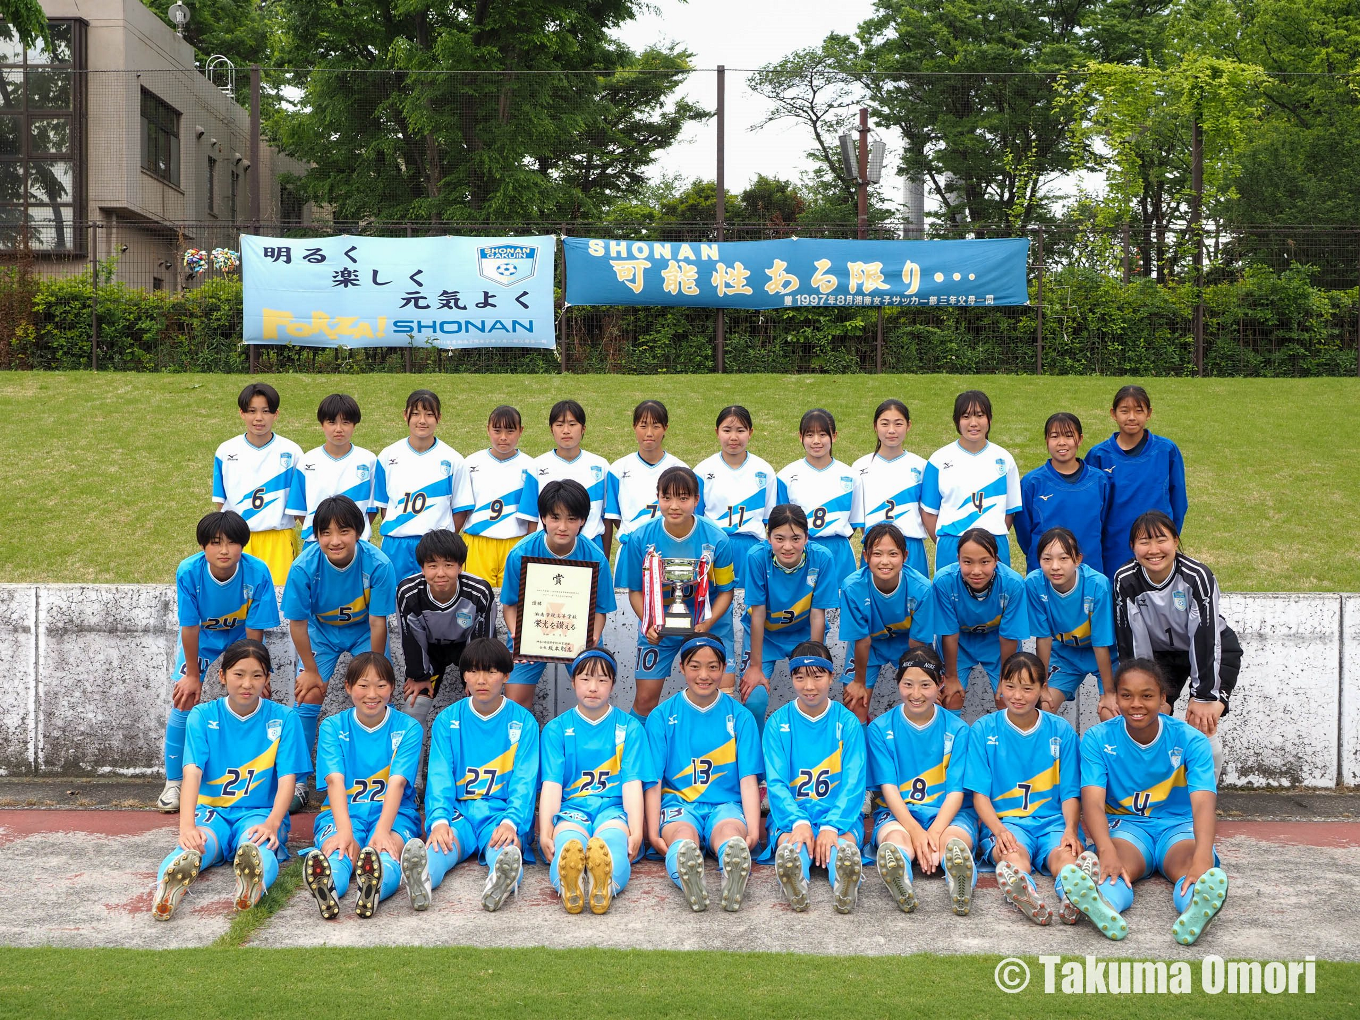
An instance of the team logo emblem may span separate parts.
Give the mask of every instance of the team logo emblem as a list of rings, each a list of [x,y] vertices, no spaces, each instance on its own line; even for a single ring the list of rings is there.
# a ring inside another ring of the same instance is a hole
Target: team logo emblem
[[[1060,757],[1061,749],[1061,738],[1057,737],[1050,738],[1049,744],[1051,753],[1054,759],[1058,759]]]
[[[268,738],[272,741],[279,739],[282,729],[282,720],[275,719],[268,722],[267,731]]]
[[[360,481],[368,481],[371,476],[371,469],[367,464],[356,466],[356,475]]]
[[[279,463],[285,470],[292,466],[294,459],[293,453],[288,452],[283,452],[279,454]]]
[[[394,754],[397,751],[402,741],[404,734],[401,732],[393,732],[391,735],[391,749]]]
[[[954,733],[945,733],[943,741],[943,754],[947,756],[950,755],[954,741]]]
[[[604,472],[603,468],[597,465],[592,465],[590,469],[592,479],[597,482],[602,480]]]
[[[726,716],[726,729],[730,736],[735,736],[734,727],[734,717],[730,714]]]
[[[819,574],[819,568],[812,568],[808,571],[807,580],[807,585],[810,587],[815,587]]]
[[[908,597],[906,601],[907,611],[909,616],[913,616],[919,605],[919,601],[912,597]]]
[[[364,573],[362,576],[362,582],[363,588],[367,590],[370,586],[370,574]]]
[[[840,481],[845,492],[849,492],[853,490],[854,484],[853,477],[846,475],[840,476]]]
[[[444,476],[449,477],[452,473],[452,463],[448,460],[442,460],[440,463],[441,470]]]
[[[455,614],[455,621],[463,628],[470,628],[474,622],[474,617],[471,611],[467,609],[459,609]]]
[[[919,482],[922,476],[921,472],[917,467],[912,467],[910,471],[913,481]]]
[[[767,485],[768,476],[766,472],[757,471],[754,476],[757,485],[763,487]]]
[[[1183,749],[1178,746],[1172,748],[1170,755],[1171,764],[1173,768],[1179,768],[1181,764],[1183,755]]]
[[[1087,596],[1083,598],[1083,612],[1088,616],[1092,615],[1094,608],[1094,601],[1092,597]]]
[[[1173,603],[1178,611],[1184,611],[1187,606],[1187,600],[1186,593],[1180,589],[1173,592]]]
[[[536,271],[537,246],[508,244],[477,247],[477,263],[478,273],[481,278],[502,286],[520,283],[533,277]]]
[[[995,462],[997,469],[998,477],[1004,476],[1006,472],[1006,464],[1004,458],[996,458]]]
[[[715,547],[711,544],[705,543],[702,547],[702,555],[709,557],[711,561],[715,555]]]
[[[625,741],[626,727],[623,725],[616,725],[615,732],[615,740],[616,744],[623,744]]]
[[[253,585],[243,585],[242,587],[243,599],[250,600],[253,596]]]
[[[516,720],[509,723],[507,730],[509,740],[513,743],[517,742],[520,736],[522,729],[522,723]]]

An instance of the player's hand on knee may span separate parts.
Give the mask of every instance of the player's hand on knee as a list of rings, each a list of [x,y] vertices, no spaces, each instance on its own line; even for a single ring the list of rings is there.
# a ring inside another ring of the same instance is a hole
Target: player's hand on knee
[[[766,686],[767,682],[760,666],[753,663],[744,672],[740,680],[739,691],[741,700],[745,702],[753,690],[758,686]]]
[[[375,831],[369,842],[370,847],[380,853],[385,852],[394,858],[399,858],[405,841],[390,830],[383,832]]]
[[[206,832],[192,823],[188,826],[180,826],[179,843],[183,849],[193,851],[200,854],[204,852],[206,845]]]
[[[431,684],[427,681],[415,681],[407,679],[403,689],[403,697],[408,707],[413,707],[418,696],[433,697]]]
[[[279,845],[276,826],[271,826],[267,821],[248,828],[245,835],[247,839],[259,846],[265,846],[276,851]]]
[[[539,838],[540,848],[548,861],[554,860],[555,852],[555,840],[551,833],[544,831],[540,831]]]
[[[957,676],[951,676],[946,677],[941,694],[941,703],[946,709],[955,710],[962,708],[964,700],[964,690]]]
[[[488,845],[494,848],[501,848],[519,844],[519,839],[512,822],[505,820],[500,823],[494,831]]]
[[[1018,849],[1018,845],[1013,834],[1003,825],[992,831],[995,838],[995,846],[994,850],[997,860],[1005,855],[1014,853]]]
[[[1222,715],[1223,707],[1222,703],[1217,701],[1211,702],[1196,701],[1192,699],[1187,705],[1186,714],[1186,721],[1207,736],[1215,735],[1219,719]]]
[[[451,852],[454,842],[451,827],[445,822],[438,822],[429,833],[429,841],[439,848],[442,852],[447,853]]]
[[[869,690],[864,682],[857,680],[852,680],[844,686],[843,699],[846,706],[853,709],[860,707],[867,710],[870,699]]]
[[[629,830],[627,842],[628,853],[630,860],[636,858],[643,842],[643,831],[639,828],[636,830]]]
[[[319,692],[324,692],[325,683],[318,672],[309,669],[305,669],[298,675],[295,686],[295,699],[301,702]]]
[[[172,701],[175,708],[181,711],[188,711],[199,703],[202,687],[202,678],[180,677],[172,689]]]
[[[822,868],[828,865],[830,852],[838,843],[838,834],[832,830],[824,829],[818,835],[816,839],[813,856],[816,864]]]

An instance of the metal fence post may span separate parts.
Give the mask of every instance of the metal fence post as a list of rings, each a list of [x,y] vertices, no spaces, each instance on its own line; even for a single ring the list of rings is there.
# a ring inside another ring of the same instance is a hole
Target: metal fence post
[[[563,243],[561,261],[561,273],[562,303],[558,318],[560,372],[565,375],[568,371],[567,352],[567,330],[566,279],[567,271],[565,257],[565,248]],[[563,224],[562,231],[565,236],[565,224]]]
[[[1043,228],[1040,224],[1036,229],[1036,257],[1037,265],[1036,288],[1036,374],[1043,375],[1043,288],[1044,266],[1043,243]]]
[[[98,277],[99,273],[98,256],[98,231],[100,224],[92,220],[89,225],[90,237],[90,259],[92,279],[91,308],[91,365],[92,371],[98,371],[98,347],[99,325],[97,305]]]
[[[408,341],[404,351],[404,367],[407,374],[413,373],[413,339],[408,336]],[[413,236],[413,230],[412,223],[405,223],[405,234],[408,239]]]
[[[716,195],[715,214],[716,240],[721,243],[725,238],[725,65],[718,65],[716,72],[716,164],[715,173]],[[717,373],[722,374],[725,370],[725,312],[720,307],[715,314],[715,365]]]
[[[1204,296],[1202,205],[1203,201],[1203,142],[1201,125],[1197,114],[1192,124],[1192,193],[1189,223],[1192,236],[1196,297],[1192,326],[1196,375],[1203,377],[1204,373]]]

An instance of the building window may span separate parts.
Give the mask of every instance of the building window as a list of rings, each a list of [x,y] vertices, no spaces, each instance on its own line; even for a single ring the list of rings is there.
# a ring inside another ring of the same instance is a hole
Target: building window
[[[238,198],[239,184],[241,176],[237,170],[233,169],[231,173],[231,187],[229,199],[230,221],[236,224],[238,217]]]
[[[180,182],[179,112],[147,89],[141,88],[142,164],[142,168],[157,177],[177,187]]]
[[[211,155],[207,157],[207,210],[210,214],[216,212],[215,182],[217,161],[216,158]]]
[[[280,186],[280,224],[284,227],[296,227],[302,225],[303,203],[302,198],[291,188],[287,186]]]

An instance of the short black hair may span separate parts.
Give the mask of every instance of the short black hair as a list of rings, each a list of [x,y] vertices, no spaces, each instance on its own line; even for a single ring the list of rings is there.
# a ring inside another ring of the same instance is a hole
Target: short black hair
[[[1006,680],[1028,672],[1034,682],[1040,686],[1046,686],[1048,681],[1048,672],[1041,660],[1036,654],[1024,651],[1017,651],[1007,658],[1000,671],[1000,680]]]
[[[489,637],[479,637],[468,642],[459,658],[459,671],[463,674],[474,671],[494,671],[508,675],[514,668],[513,656],[504,643]]]
[[[409,417],[412,412],[418,409],[423,409],[435,414],[437,418],[442,416],[441,402],[437,394],[427,389],[419,389],[414,391],[408,396],[405,407],[404,416]]]
[[[386,682],[395,689],[396,685],[395,671],[389,659],[381,653],[370,651],[360,653],[351,659],[344,678],[344,685],[347,689],[352,688],[368,669],[372,668],[377,674],[379,679]]]
[[[741,405],[730,405],[722,409],[718,414],[714,427],[719,429],[727,418],[734,418],[749,431],[753,430],[753,422],[752,417],[748,409]]]
[[[701,490],[698,478],[694,471],[688,467],[676,465],[666,469],[658,478],[657,487],[658,498],[663,495],[683,497],[690,496],[699,497]]]
[[[1128,542],[1131,549],[1136,540],[1140,538],[1153,538],[1160,534],[1164,533],[1179,541],[1180,537],[1179,530],[1173,521],[1165,512],[1158,510],[1149,510],[1138,516],[1132,523],[1130,527]]]
[[[1081,421],[1075,414],[1068,412],[1056,412],[1047,419],[1044,428],[1044,433],[1045,438],[1054,431],[1056,426],[1066,426],[1079,438],[1083,436],[1083,430]],[[1067,430],[1063,429],[1059,434]]]
[[[1041,558],[1048,546],[1056,542],[1065,554],[1075,560],[1082,556],[1078,539],[1070,529],[1060,526],[1055,526],[1044,531],[1035,547],[1035,556]]]
[[[1162,692],[1163,698],[1169,700],[1170,692],[1169,683],[1165,673],[1161,667],[1153,658],[1136,657],[1121,662],[1115,671],[1112,680],[1112,690],[1117,693],[1122,679],[1129,674],[1136,672],[1142,672],[1152,677]]]
[[[244,637],[230,645],[223,653],[220,664],[220,670],[223,674],[237,663],[247,658],[253,658],[261,664],[267,674],[272,673],[272,662],[270,653],[262,642]]]
[[[342,528],[348,528],[355,531],[357,535],[362,535],[366,518],[353,499],[343,494],[322,499],[316,510],[313,520],[313,532],[318,537],[334,524]]]
[[[886,538],[906,557],[906,542],[905,537],[899,528],[890,521],[884,520],[870,527],[863,536],[862,543],[862,550],[863,556],[867,561],[867,556],[880,541]]]
[[[348,394],[334,393],[323,398],[318,407],[317,414],[317,421],[323,424],[327,421],[338,421],[342,419],[357,425],[361,420],[361,413],[359,405],[356,399]]]
[[[779,504],[772,508],[766,519],[766,528],[767,536],[777,529],[785,525],[791,525],[807,535],[809,530],[806,514],[802,507],[797,504],[785,503]]]
[[[555,403],[550,410],[548,417],[549,427],[569,415],[578,423],[585,427],[586,421],[586,414],[581,404],[573,399],[565,399]]]
[[[538,513],[541,520],[555,510],[564,513],[568,516],[585,521],[589,518],[591,501],[587,490],[577,481],[568,479],[549,482],[540,492],[538,499]]]
[[[426,563],[435,558],[456,562],[461,566],[466,563],[468,552],[465,540],[461,535],[447,529],[434,529],[422,536],[418,542],[415,551],[415,557],[418,564],[423,567]]]
[[[253,382],[244,387],[238,396],[238,407],[243,412],[248,411],[251,403],[256,396],[263,396],[266,400],[269,413],[277,413],[280,405],[280,399],[277,390],[270,384],[259,382]]]
[[[522,429],[522,418],[518,409],[510,405],[499,405],[491,411],[488,421],[488,427],[492,428],[513,429]]]
[[[664,404],[657,400],[648,399],[641,402],[634,408],[632,420],[634,426],[649,418],[664,428],[668,428],[668,412]]]
[[[990,423],[993,418],[993,408],[989,398],[985,392],[978,390],[969,390],[959,393],[955,400],[952,418],[957,432],[962,417],[971,411],[979,412],[988,419],[989,425],[987,432],[989,437]]]
[[[206,547],[219,535],[225,536],[229,542],[243,546],[249,542],[250,536],[249,524],[235,511],[215,511],[207,514],[198,522],[196,533],[197,542],[200,547]]]

